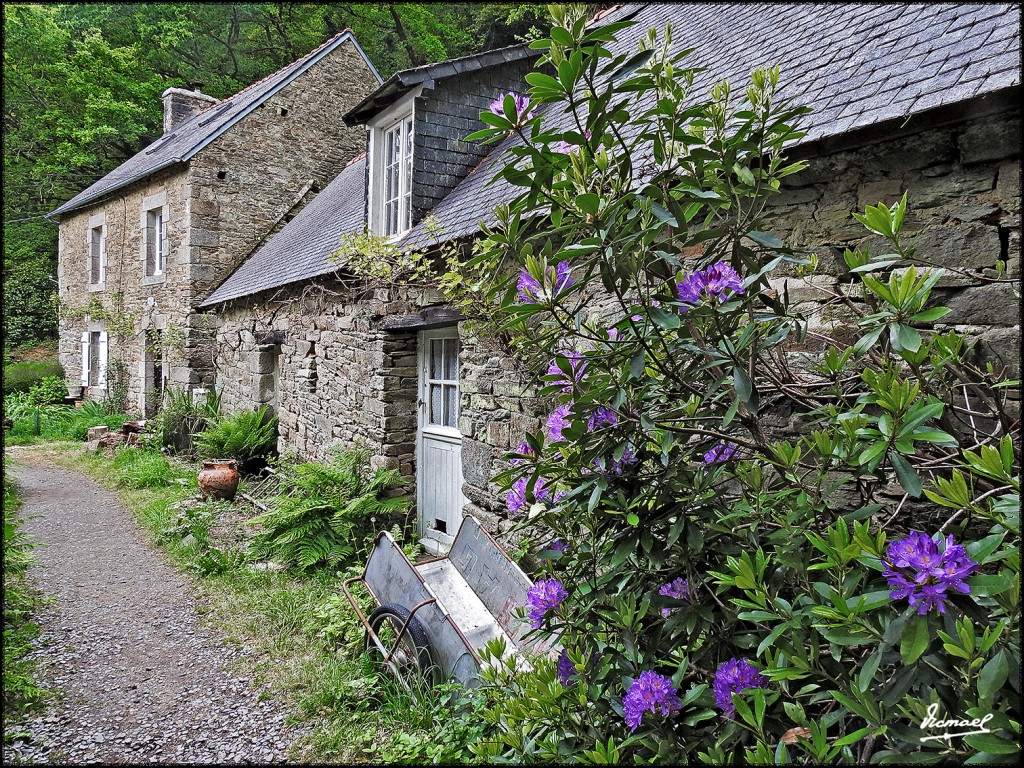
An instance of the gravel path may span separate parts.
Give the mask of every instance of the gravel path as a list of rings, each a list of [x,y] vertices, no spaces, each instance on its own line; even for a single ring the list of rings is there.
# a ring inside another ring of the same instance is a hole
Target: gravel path
[[[11,466],[23,498],[24,530],[40,542],[32,578],[45,595],[56,599],[40,611],[41,641],[36,651],[43,685],[64,695],[18,729],[30,734],[2,747],[5,764],[13,759],[34,763],[264,763],[285,761],[285,750],[298,734],[285,725],[283,707],[271,700],[262,701],[252,682],[227,670],[228,663],[250,654],[244,649],[233,649],[199,623],[188,581],[145,543],[136,522],[112,494],[81,474],[55,466],[39,451],[8,449],[17,463]]]

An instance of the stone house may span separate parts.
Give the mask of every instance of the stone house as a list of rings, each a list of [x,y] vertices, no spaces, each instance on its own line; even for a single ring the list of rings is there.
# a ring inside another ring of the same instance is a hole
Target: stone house
[[[337,119],[376,87],[381,80],[351,33],[344,31],[304,57],[223,101],[198,92],[169,87],[164,93],[164,135],[50,214],[59,219],[58,283],[61,311],[59,355],[72,393],[95,399],[111,395],[126,399],[125,406],[152,416],[166,387],[185,389],[212,382],[216,316],[196,311],[199,304],[260,243],[286,222],[362,148],[363,135]]]
[[[281,420],[280,446],[321,457],[330,445],[361,439],[375,451],[377,463],[398,468],[415,485],[421,534],[434,549],[442,549],[467,511],[498,527],[506,511],[492,476],[503,468],[503,453],[540,425],[543,408],[495,344],[468,335],[454,312],[427,287],[384,290],[362,288],[333,256],[343,236],[368,230],[407,248],[428,246],[438,240],[428,221],[441,223],[447,243],[471,240],[515,190],[504,181],[488,185],[504,146],[483,157],[485,150],[458,140],[481,125],[474,118],[497,93],[521,89],[527,50],[509,49],[398,73],[346,114],[345,121],[366,126],[366,154],[352,162],[314,201],[234,272],[202,305],[217,316],[217,383],[230,409],[272,401]],[[650,4],[613,8],[603,19],[634,18],[636,26],[620,34],[615,50],[631,52],[648,28],[673,25],[674,48],[695,47],[694,64],[708,68],[693,86],[699,90],[724,77],[741,84],[755,66],[780,64],[786,95],[812,107],[804,136],[789,152],[811,164],[772,201],[773,230],[790,244],[818,252],[823,266],[811,285],[790,281],[790,295],[808,301],[843,278],[842,250],[866,241],[851,213],[882,200],[891,204],[907,191],[912,212],[904,229],[916,236],[919,256],[956,269],[944,281],[940,298],[953,309],[946,322],[978,336],[977,355],[1019,372],[1020,178],[1020,6],[1011,5],[799,5],[729,6],[727,20],[721,6]],[[981,285],[979,276],[994,274],[997,266],[1019,282]],[[836,319],[818,318],[822,332],[835,332]]]

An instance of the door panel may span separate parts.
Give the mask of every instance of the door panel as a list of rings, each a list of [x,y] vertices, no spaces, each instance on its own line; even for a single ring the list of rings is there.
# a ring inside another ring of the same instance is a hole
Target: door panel
[[[445,547],[449,546],[462,518],[462,507],[467,502],[462,493],[461,434],[458,429],[459,391],[459,341],[456,328],[421,332],[419,340],[420,366],[419,426],[417,444],[417,504],[421,536]]]

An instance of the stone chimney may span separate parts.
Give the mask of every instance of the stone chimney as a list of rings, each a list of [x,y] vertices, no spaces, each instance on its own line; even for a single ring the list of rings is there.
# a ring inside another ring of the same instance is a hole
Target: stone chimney
[[[165,135],[173,130],[176,126],[218,103],[218,99],[200,92],[171,87],[163,92],[164,119],[163,128]]]

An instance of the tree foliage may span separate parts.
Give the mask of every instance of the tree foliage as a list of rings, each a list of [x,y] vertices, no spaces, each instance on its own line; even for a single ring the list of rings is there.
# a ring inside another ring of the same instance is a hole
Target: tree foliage
[[[4,333],[6,347],[29,343],[54,335],[57,320],[50,304],[51,285],[40,276],[55,277],[57,226],[40,217],[106,174],[162,134],[161,92],[168,87],[196,88],[222,99],[306,54],[340,30],[351,29],[383,78],[405,68],[513,43],[542,16],[542,6],[499,3],[169,3],[10,4],[4,6],[4,183],[3,190],[5,295],[19,300],[5,302]]]

